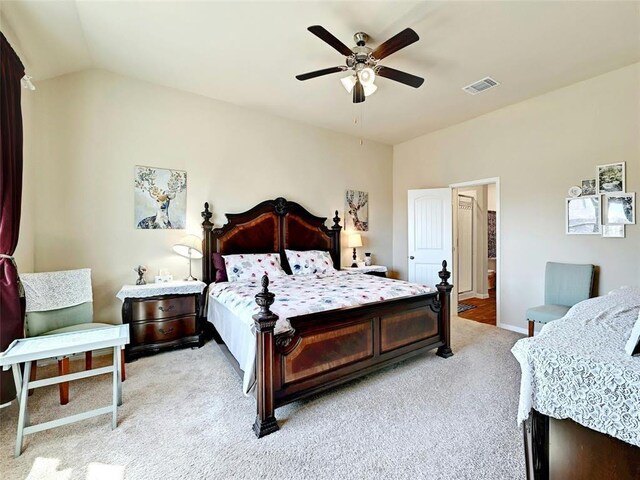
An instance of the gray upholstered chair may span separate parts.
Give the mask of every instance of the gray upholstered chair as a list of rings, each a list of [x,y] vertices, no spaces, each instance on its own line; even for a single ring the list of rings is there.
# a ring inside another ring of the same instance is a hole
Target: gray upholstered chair
[[[91,329],[110,327],[110,324],[93,322],[93,307],[90,269],[80,269],[67,271],[21,274],[20,278],[25,288],[26,303],[25,336],[30,337],[74,332]],[[69,381],[59,384],[61,405],[67,404],[69,400]],[[69,374],[69,357],[58,358],[58,369],[59,375]],[[85,369],[92,369],[92,352],[85,352]],[[33,362],[30,379],[35,380],[37,362]],[[122,380],[124,380],[124,362],[122,362]]]
[[[546,263],[545,279],[545,305],[534,307],[527,310],[526,315],[528,322],[528,335],[533,337],[535,322],[545,324],[564,317],[570,308],[576,304],[591,297],[593,286],[595,267],[589,264],[568,264],[550,262]]]

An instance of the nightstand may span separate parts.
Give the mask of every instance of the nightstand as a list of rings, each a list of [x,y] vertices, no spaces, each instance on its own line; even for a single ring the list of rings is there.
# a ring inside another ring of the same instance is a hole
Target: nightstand
[[[386,277],[388,270],[386,266],[374,265],[369,266],[361,267],[343,267],[342,270],[349,272],[356,273],[360,273],[372,275],[382,277]]]
[[[200,316],[202,301],[202,293],[206,285],[198,281],[181,281],[175,282],[149,284],[140,286],[134,285],[124,286],[116,296],[123,301],[122,314],[123,324],[129,324],[130,344],[125,347],[125,361],[129,362],[142,356],[172,349],[190,347],[201,347],[203,343],[202,323]]]

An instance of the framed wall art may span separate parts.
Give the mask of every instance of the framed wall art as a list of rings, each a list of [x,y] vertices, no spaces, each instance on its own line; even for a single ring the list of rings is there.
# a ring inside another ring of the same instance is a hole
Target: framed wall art
[[[369,231],[368,214],[368,193],[360,191],[348,190],[347,189],[345,197],[345,231]]]
[[[625,225],[602,225],[602,236],[606,238],[625,238]]]
[[[611,164],[597,166],[597,193],[600,194],[612,193],[625,191],[625,162],[620,162]]]
[[[592,179],[582,180],[581,184],[582,194],[582,195],[589,196],[595,195],[597,194],[596,185],[596,178]]]
[[[592,235],[601,233],[601,209],[599,196],[591,196],[587,197],[584,196],[575,198],[566,198],[566,234],[577,235]]]
[[[137,229],[184,229],[186,225],[186,201],[187,175],[186,171],[142,166],[136,166],[134,177],[134,205],[135,225]]]
[[[635,193],[609,193],[604,196],[604,223],[607,225],[620,225],[635,224]]]

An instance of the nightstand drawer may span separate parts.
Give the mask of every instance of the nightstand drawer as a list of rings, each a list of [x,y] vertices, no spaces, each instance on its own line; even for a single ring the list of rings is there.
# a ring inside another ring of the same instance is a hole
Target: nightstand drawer
[[[139,300],[132,302],[132,321],[159,319],[183,315],[192,315],[196,313],[196,300],[195,296],[180,296],[182,297],[148,300]]]
[[[197,331],[196,324],[196,318],[192,315],[170,320],[141,322],[131,324],[132,337],[132,343],[137,344],[144,344],[166,342],[178,339],[184,337],[196,335]]]

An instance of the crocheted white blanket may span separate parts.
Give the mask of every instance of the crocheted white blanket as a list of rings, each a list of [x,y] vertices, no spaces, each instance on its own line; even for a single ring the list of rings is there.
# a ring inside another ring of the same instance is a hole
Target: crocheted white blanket
[[[45,311],[69,307],[92,301],[91,274],[91,269],[80,269],[76,270],[21,274],[20,278],[24,286],[27,312]]]
[[[640,288],[629,287],[613,291],[607,295],[587,300],[574,306],[564,318],[547,324],[537,336],[520,340],[512,347],[512,352],[521,365],[522,373],[518,419],[519,423],[527,419],[532,408],[543,414],[560,419],[569,418],[586,427],[612,436],[631,444],[640,446],[640,357],[632,357],[625,352],[625,345],[640,311]]]

